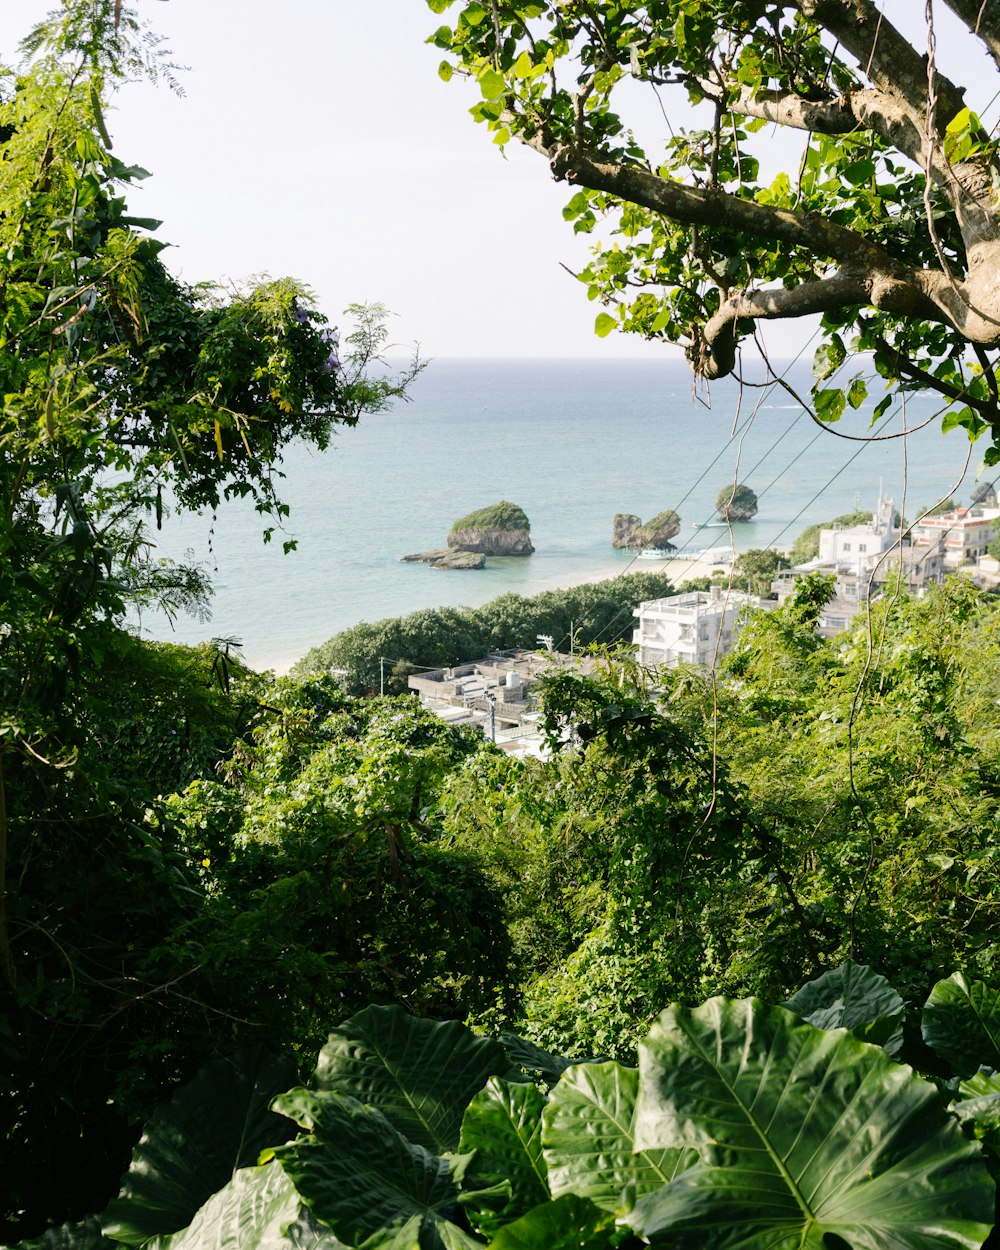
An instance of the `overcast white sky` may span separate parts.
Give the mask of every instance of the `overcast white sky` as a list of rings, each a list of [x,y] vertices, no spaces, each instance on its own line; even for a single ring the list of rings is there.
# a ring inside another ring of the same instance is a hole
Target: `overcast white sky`
[[[158,236],[174,244],[166,259],[185,280],[240,278],[259,272],[294,275],[314,287],[323,309],[335,318],[348,302],[379,301],[393,310],[392,335],[401,345],[419,341],[426,356],[660,357],[679,351],[617,335],[599,341],[592,332],[597,308],[561,266],[581,267],[588,246],[560,216],[571,191],[552,182],[540,156],[511,144],[505,160],[465,111],[475,98],[464,81],[441,82],[436,72],[441,53],[423,42],[442,20],[417,0],[140,0],[138,6],[189,71],[181,75],[186,97],[145,85],[125,88],[109,121],[117,155],[154,173],[129,202],[133,212],[164,219]],[[0,60],[12,61],[17,39],[51,7],[51,0],[0,0]],[[767,327],[767,340],[774,355],[793,355],[811,332],[805,323]],[[923,16],[923,0],[887,0],[886,13],[909,20]]]

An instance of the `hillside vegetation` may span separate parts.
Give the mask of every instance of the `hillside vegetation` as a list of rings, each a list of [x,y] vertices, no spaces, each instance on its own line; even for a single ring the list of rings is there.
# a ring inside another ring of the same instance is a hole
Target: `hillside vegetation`
[[[958,578],[919,601],[884,601],[833,642],[814,633],[815,597],[806,593],[752,619],[715,682],[696,670],[669,670],[656,683],[625,655],[607,654],[591,677],[562,672],[543,682],[551,758],[516,760],[468,730],[449,728],[409,698],[357,699],[328,677],[264,680],[213,654],[129,644],[126,663],[103,671],[101,699],[87,703],[91,747],[76,776],[45,786],[24,771],[36,802],[13,825],[10,871],[20,890],[10,905],[19,996],[5,1018],[2,1152],[8,1237],[103,1209],[115,1193],[139,1124],[171,1089],[214,1055],[240,1071],[254,1042],[288,1050],[264,1097],[296,1088],[334,1025],[380,1038],[392,1005],[401,1012],[377,1050],[408,1045],[409,1020],[462,1019],[505,1040],[480,1081],[521,1064],[538,1083],[510,1087],[541,1113],[549,1180],[528,1206],[562,1203],[544,1218],[565,1221],[583,1180],[558,1180],[555,1108],[591,1091],[599,1104],[649,1079],[643,1047],[738,1046],[746,1028],[772,1048],[774,1092],[798,1116],[787,1046],[861,1080],[890,1142],[898,1059],[933,1075],[1000,1069],[1000,1053],[968,1022],[997,1012],[996,935],[1000,928],[1000,708],[1000,605]],[[258,1148],[215,1180],[207,1172],[157,1235],[185,1227],[203,1202],[233,1203],[233,1219],[264,1211],[241,1187],[290,1176],[305,1200],[309,1151],[370,1149],[366,1164],[411,1156],[416,1129],[387,1115],[404,1146],[357,1104],[339,1054],[361,1054],[354,1042],[328,1042],[313,1094],[286,1094],[278,1107],[304,1128],[293,1149],[277,1148],[296,1129],[266,1127]],[[950,1113],[919,1083],[906,1096],[939,1110],[907,1131],[905,1149],[939,1149],[972,1179],[963,1215],[986,1234],[997,1155],[960,1135],[959,1117],[986,1141],[994,1130],[956,1095]],[[647,1205],[626,1236],[610,1189],[589,1246],[642,1245],[663,1216]],[[470,1195],[462,1246],[478,1246],[529,1207],[479,1208]],[[473,1083],[455,1094],[454,1123],[504,1101],[515,1094]],[[105,1220],[114,1245],[147,1201],[138,1180]],[[360,1247],[361,1229],[317,1196],[312,1214]],[[732,1178],[703,1157],[710,1212]],[[213,1133],[233,1109],[204,1101],[218,1074],[201,1087],[205,1130]],[[783,1011],[744,1001],[784,1002],[808,981],[797,1027]],[[571,1057],[597,1055],[617,1061],[562,1077]],[[995,1076],[983,1075],[960,1098],[996,1098]],[[255,1171],[257,1149],[272,1144],[283,1169]],[[436,1090],[454,1063],[417,1065]],[[825,1146],[852,1169],[854,1138]],[[941,1175],[925,1192],[929,1213],[944,1202]],[[103,778],[99,803],[82,777]],[[488,1187],[509,1175],[472,1173]],[[893,1219],[877,1202],[865,1219]],[[706,1112],[684,1100],[692,1124]],[[426,1148],[455,1150],[450,1135]]]
[[[301,679],[313,674],[336,673],[348,692],[360,694],[379,690],[384,680],[387,692],[406,690],[406,675],[417,669],[443,667],[481,658],[491,651],[538,646],[538,635],[552,635],[556,649],[571,650],[571,633],[577,648],[610,644],[630,639],[634,626],[633,609],[643,601],[671,594],[675,588],[667,574],[637,573],[562,590],[547,591],[531,597],[507,593],[478,608],[450,608],[428,609],[351,627],[309,651],[290,671]]]

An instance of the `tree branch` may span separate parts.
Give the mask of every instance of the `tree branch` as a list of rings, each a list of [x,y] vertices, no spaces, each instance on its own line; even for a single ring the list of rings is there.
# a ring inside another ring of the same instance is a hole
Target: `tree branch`
[[[873,336],[873,341],[879,349],[889,356],[892,364],[901,376],[917,382],[922,386],[936,391],[947,398],[964,403],[977,412],[988,425],[995,429],[1000,427],[1000,410],[997,405],[989,400],[971,395],[966,390],[936,376],[913,362],[908,355],[892,345],[881,336]]]
[[[542,132],[522,133],[522,141],[548,158],[554,178],[601,191],[658,213],[683,225],[724,227],[759,238],[805,248],[816,257],[891,274],[905,280],[909,275],[905,268],[889,254],[862,235],[818,215],[792,211],[743,199],[717,188],[690,187],[652,173],[640,167],[610,160],[601,152],[548,141]]]
[[[865,76],[883,93],[910,106],[917,115],[914,119],[917,123],[926,114],[928,99],[927,67],[923,57],[884,16],[873,0],[795,0],[801,12],[833,35],[855,58]],[[939,73],[934,77],[940,116],[940,132],[963,106],[963,90]],[[978,0],[955,0],[971,7]]]
[[[737,324],[741,319],[792,318],[854,305],[868,305],[939,321],[945,319],[939,309],[912,283],[886,283],[880,275],[845,269],[828,278],[794,287],[741,292],[726,301],[695,337],[687,353],[697,373],[710,378],[724,376],[734,371],[736,360]]]
[[[844,96],[819,101],[807,100],[796,94],[770,89],[753,90],[744,86],[735,98],[730,100],[729,109],[742,116],[760,118],[779,125],[825,134],[845,134],[858,129],[862,124],[855,109],[852,97]],[[719,95],[718,86],[705,80],[700,80],[700,84],[707,95],[714,99]]]
[[[828,135],[851,133],[870,129],[922,167],[926,153],[925,136],[914,120],[911,110],[902,107],[897,100],[874,88],[861,89],[840,97],[817,101],[806,99],[794,93],[777,90],[754,91],[744,87],[730,105],[733,112],[743,116],[762,118],[775,124]],[[950,186],[954,178],[949,179],[946,164],[936,152],[932,172],[935,181]],[[707,90],[713,84],[703,83],[703,89]]]
[[[945,4],[959,17],[972,33],[982,40],[995,63],[1000,67],[1000,11],[991,0],[944,0]]]

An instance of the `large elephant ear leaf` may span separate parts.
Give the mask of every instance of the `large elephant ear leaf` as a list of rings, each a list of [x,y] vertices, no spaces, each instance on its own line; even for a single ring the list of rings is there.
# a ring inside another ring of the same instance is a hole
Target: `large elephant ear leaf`
[[[1000,1070],[1000,993],[979,982],[969,984],[960,972],[934,986],[923,1009],[922,1032],[925,1043],[947,1060],[958,1076],[969,1077],[981,1066]]]
[[[483,1088],[490,1076],[506,1074],[510,1066],[499,1042],[476,1036],[458,1021],[438,1022],[413,1017],[399,1007],[369,1007],[333,1031],[319,1056],[313,1083],[318,1089],[336,1091],[378,1108],[397,1129],[412,1141],[438,1153],[457,1148],[463,1115],[473,1095]]]
[[[570,1193],[533,1209],[520,1218],[501,1229],[489,1244],[489,1250],[611,1250],[622,1241],[623,1229],[616,1228],[614,1216],[598,1208],[590,1201]]]
[[[639,1200],[628,1220],[647,1241],[667,1240],[680,1250],[802,1250],[836,1242],[860,1250],[974,1250],[987,1236],[994,1217],[994,1187],[978,1150],[941,1106],[936,1087],[845,1031],[819,1031],[785,1010],[752,1000],[732,1001],[716,998],[693,1010],[675,1006],[662,1013],[640,1051],[640,1087],[636,1119],[636,1144],[639,1149],[694,1146],[704,1161],[671,1184]]]
[[[213,1060],[154,1114],[133,1153],[131,1167],[123,1178],[119,1196],[108,1205],[101,1219],[105,1234],[126,1245],[139,1246],[153,1237],[185,1228],[210,1196],[223,1188],[238,1170],[256,1163],[262,1149],[285,1141],[296,1132],[294,1123],[268,1110],[274,1096],[296,1083],[297,1076],[293,1060],[258,1048],[239,1051],[230,1059]]]
[[[236,1173],[225,1187],[209,1198],[188,1227],[172,1235],[157,1238],[146,1244],[146,1250],[285,1250],[292,1250],[287,1229],[295,1223],[301,1204],[294,1185],[278,1164],[272,1162],[262,1167],[246,1168]],[[338,1250],[340,1244],[328,1231],[324,1237],[307,1241],[312,1250]]]
[[[407,1140],[378,1110],[346,1096],[327,1091],[297,1089],[279,1097],[274,1105],[310,1130],[309,1134],[275,1149],[275,1154],[313,1215],[350,1246],[419,1245],[424,1248],[447,1246],[474,1247],[480,1245],[452,1221],[459,1199],[459,1185],[450,1162]]]
[[[589,1199],[599,1207],[613,1213],[621,1208],[626,1190],[633,1198],[667,1185],[673,1177],[699,1161],[694,1149],[666,1147],[647,1151],[636,1149],[634,1126],[639,1080],[639,1071],[611,1062],[586,1064],[569,1069],[554,1090],[542,1116],[542,1138],[552,1197],[570,1193]]]
[[[802,1019],[820,1029],[846,1028],[861,1040],[885,1047],[890,1054],[896,1054],[902,1041],[901,1025],[905,1007],[903,1000],[887,980],[869,967],[848,961],[804,985],[783,1005]]]
[[[506,1194],[473,1193],[463,1201],[477,1228],[488,1235],[550,1198],[541,1146],[541,1117],[546,1098],[534,1085],[508,1082],[492,1077],[484,1089],[474,1096],[464,1115],[459,1148],[462,1153],[475,1152],[471,1182],[478,1186],[496,1186],[508,1181]]]

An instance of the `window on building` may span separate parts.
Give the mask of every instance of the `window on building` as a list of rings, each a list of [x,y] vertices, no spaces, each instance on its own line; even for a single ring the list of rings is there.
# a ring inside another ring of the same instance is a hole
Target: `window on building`
[[[859,553],[866,553],[867,548],[867,544],[861,543],[863,544],[859,544],[858,549]]]
[[[845,542],[842,549],[846,553],[851,552],[851,545],[849,542]]]

